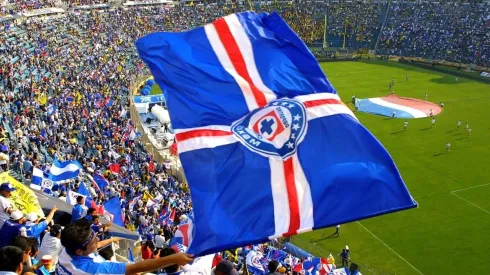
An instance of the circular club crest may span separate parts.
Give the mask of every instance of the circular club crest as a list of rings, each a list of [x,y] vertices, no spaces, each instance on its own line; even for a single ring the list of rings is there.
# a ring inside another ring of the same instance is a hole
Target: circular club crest
[[[295,153],[298,145],[302,140],[306,132],[307,124],[305,107],[300,102],[289,99],[281,99],[272,102],[262,108],[256,109],[241,119],[232,124],[231,130],[234,134],[246,147],[255,152],[267,157],[276,156],[285,159]]]

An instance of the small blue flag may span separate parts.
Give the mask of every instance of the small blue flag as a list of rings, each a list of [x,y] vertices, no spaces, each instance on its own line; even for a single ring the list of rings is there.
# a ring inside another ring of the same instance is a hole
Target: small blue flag
[[[47,107],[47,115],[49,116],[53,115],[56,112],[57,108],[55,105],[51,105]]]
[[[80,194],[86,196],[85,202],[85,206],[86,206],[89,208],[93,207],[92,206],[92,202],[93,200],[88,189],[87,188],[84,182],[81,182],[79,187],[77,191]]]
[[[118,197],[114,197],[108,201],[104,204],[104,209],[112,215],[114,216],[113,219],[113,223],[118,225],[124,227],[124,223],[119,199]]]
[[[108,186],[108,182],[106,178],[101,175],[100,175],[97,173],[95,173],[93,177],[94,183],[98,186],[99,190],[104,190],[105,187]]]

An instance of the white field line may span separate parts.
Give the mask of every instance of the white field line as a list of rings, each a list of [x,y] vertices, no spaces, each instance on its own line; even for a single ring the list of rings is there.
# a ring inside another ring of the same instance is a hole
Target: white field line
[[[425,275],[421,272],[411,264],[404,258],[400,255],[384,242],[370,231],[359,222],[357,222],[361,227],[369,233],[380,242],[390,250],[397,256],[402,260],[407,263],[410,267],[419,273],[419,274],[423,275]]]
[[[489,214],[490,214],[490,211],[487,210],[469,201],[458,195],[453,192],[451,192],[451,194],[457,197],[471,205]]]
[[[471,189],[481,187],[490,185],[490,183],[486,183],[488,184],[483,184],[475,186],[464,188],[451,191],[450,191],[451,193],[456,192],[458,192]]]

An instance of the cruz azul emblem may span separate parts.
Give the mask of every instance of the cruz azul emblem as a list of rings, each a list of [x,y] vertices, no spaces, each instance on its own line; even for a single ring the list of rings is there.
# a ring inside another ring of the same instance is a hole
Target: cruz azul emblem
[[[285,159],[295,153],[298,145],[302,140],[306,132],[307,124],[306,113],[304,105],[296,100],[286,99],[282,99],[271,102],[263,108],[256,109],[239,120],[233,123],[231,129],[234,134],[240,141],[244,145],[252,151],[267,157],[280,157]]]

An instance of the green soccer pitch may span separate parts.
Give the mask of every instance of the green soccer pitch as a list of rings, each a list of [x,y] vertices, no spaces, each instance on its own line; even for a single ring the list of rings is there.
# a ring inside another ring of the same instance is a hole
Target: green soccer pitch
[[[388,84],[395,78],[394,92],[399,96],[424,99],[424,93],[428,93],[428,100],[435,103],[445,102],[444,111],[436,117],[436,125],[432,129],[430,118],[410,119],[408,129],[402,132],[404,119],[394,119],[356,112],[356,116],[381,142],[393,157],[410,192],[419,204],[418,208],[342,225],[339,237],[331,237],[336,228],[328,228],[293,237],[293,243],[318,256],[327,257],[329,253],[335,254],[337,266],[341,263],[337,255],[346,244],[350,247],[352,262],[360,264],[363,275],[380,274],[422,275],[473,274],[490,274],[490,176],[490,85],[460,77],[452,76],[399,63],[374,61],[370,62],[333,62],[321,63],[322,67],[344,102],[348,103],[355,94],[357,98],[380,97],[389,95]],[[470,138],[464,128],[467,123],[473,131]],[[456,129],[458,119],[464,121],[460,130]],[[446,142],[451,142],[451,151],[447,152],[445,146]],[[157,87],[154,92],[160,92]],[[404,81],[407,74],[409,79]]]

